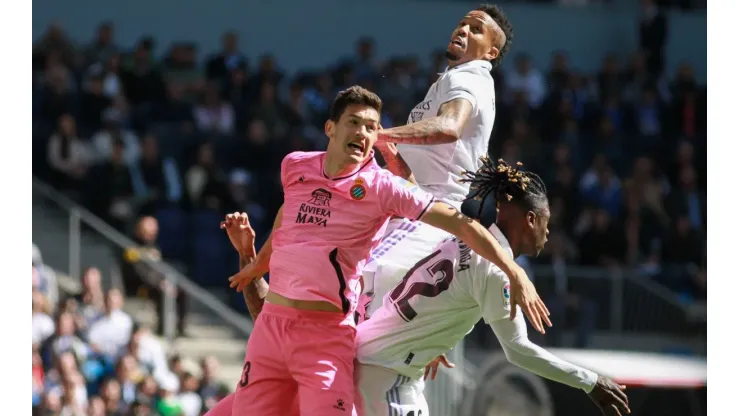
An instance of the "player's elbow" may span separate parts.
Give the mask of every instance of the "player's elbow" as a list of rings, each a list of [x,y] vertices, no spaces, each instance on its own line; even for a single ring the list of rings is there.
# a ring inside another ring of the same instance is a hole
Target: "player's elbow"
[[[455,120],[445,119],[442,124],[442,126],[440,129],[440,136],[445,140],[443,141],[448,143],[455,142],[461,138],[462,134],[462,129],[453,121]]]

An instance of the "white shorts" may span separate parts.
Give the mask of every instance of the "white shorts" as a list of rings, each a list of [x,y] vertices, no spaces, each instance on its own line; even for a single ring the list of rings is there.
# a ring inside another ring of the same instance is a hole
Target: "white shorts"
[[[357,412],[362,416],[429,416],[428,404],[423,394],[424,386],[424,380],[414,380],[386,368],[371,365],[361,364],[356,361],[355,366],[356,392],[356,407],[362,406],[364,412]]]
[[[393,265],[401,269],[410,269],[419,261],[430,254],[435,245],[451,235],[445,231],[422,222],[398,218],[390,221],[384,238],[371,254],[369,259],[363,270],[364,290],[364,300],[365,318],[369,316],[382,305],[382,297],[401,282],[395,275],[385,278],[376,272],[378,265]]]

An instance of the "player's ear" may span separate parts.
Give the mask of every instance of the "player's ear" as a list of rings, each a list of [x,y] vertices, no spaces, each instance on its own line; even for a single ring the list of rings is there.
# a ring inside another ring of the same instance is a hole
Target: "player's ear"
[[[534,229],[536,225],[537,219],[537,215],[532,211],[528,211],[526,217],[527,224],[530,229]]]
[[[499,50],[497,47],[493,46],[492,46],[489,51],[485,56],[485,59],[489,61],[491,61],[495,59],[499,56]]]
[[[330,119],[326,121],[325,126],[325,133],[330,140],[333,139],[334,135],[335,123]]]

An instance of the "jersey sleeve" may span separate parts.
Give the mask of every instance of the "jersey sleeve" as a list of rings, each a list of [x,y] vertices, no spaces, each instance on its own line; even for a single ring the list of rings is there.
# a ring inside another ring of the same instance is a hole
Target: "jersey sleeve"
[[[474,114],[477,111],[479,98],[480,94],[476,94],[476,89],[480,85],[483,80],[480,74],[462,71],[450,73],[444,94],[442,95],[441,104],[460,98],[467,100],[472,105]]]
[[[591,392],[596,384],[598,377],[596,373],[563,360],[528,340],[525,315],[519,312],[513,322],[507,318],[497,320],[489,323],[501,345],[509,362],[544,378],[583,390],[587,393]]]
[[[285,188],[287,184],[291,182],[294,174],[296,170],[296,163],[301,157],[301,152],[291,152],[282,159],[281,166],[281,172],[280,170],[282,188]]]
[[[486,266],[483,272],[478,273],[471,283],[470,294],[476,301],[479,306],[483,318],[487,324],[503,319],[508,319],[510,312],[510,292],[509,279],[504,272],[494,265],[485,261]]]
[[[420,219],[433,203],[434,199],[432,195],[424,191],[416,185],[400,177],[388,173],[382,176],[379,181],[378,190],[378,198],[381,206],[381,210],[388,215],[393,215],[414,220]]]

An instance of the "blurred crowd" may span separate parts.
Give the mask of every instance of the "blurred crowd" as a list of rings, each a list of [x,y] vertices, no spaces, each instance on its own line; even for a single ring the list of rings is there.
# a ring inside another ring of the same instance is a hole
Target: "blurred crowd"
[[[229,392],[228,387],[216,381],[219,364],[213,357],[204,357],[200,362],[200,368],[191,368],[179,355],[169,355],[147,327],[135,324],[131,316],[122,310],[124,299],[118,289],[102,290],[100,270],[89,267],[82,276],[82,291],[77,294],[58,294],[56,276],[43,262],[40,253],[34,245],[33,268],[32,335],[33,353],[33,415],[75,416],[155,415],[168,416],[199,416]]]
[[[33,49],[34,172],[121,230],[128,231],[139,216],[150,215],[159,221],[158,245],[164,258],[182,264],[200,285],[214,285],[212,266],[233,260],[217,224],[225,211],[248,211],[259,237],[265,238],[281,200],[278,170],[282,157],[290,151],[324,149],[323,124],[336,91],[357,83],[377,92],[384,101],[383,126],[405,124],[409,109],[419,102],[446,64],[443,50],[426,57],[410,55],[378,60],[372,38],[358,39],[355,52],[323,70],[286,75],[270,54],[250,61],[236,32],[222,34],[222,50],[206,55],[190,42],[161,45],[146,35],[130,50],[116,42],[114,25],[104,21],[88,44],[74,44],[60,26],[52,25]],[[665,69],[666,18],[651,0],[646,0],[640,20],[640,43],[631,51],[605,55],[600,70],[588,74],[570,66],[567,54],[555,51],[549,67],[536,68],[525,53],[515,48],[509,57],[511,70],[493,69],[497,96],[497,117],[489,148],[493,157],[523,162],[526,168],[540,173],[547,182],[552,199],[552,237],[546,253],[537,261],[608,267],[631,266],[683,294],[688,300],[705,297],[706,153],[706,87],[697,82],[692,66],[685,64],[670,72]],[[159,60],[154,50],[167,50]]]

